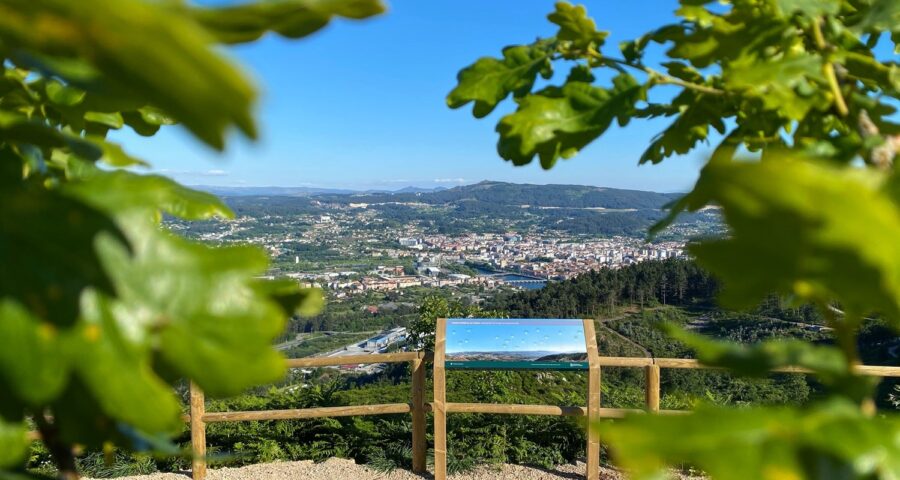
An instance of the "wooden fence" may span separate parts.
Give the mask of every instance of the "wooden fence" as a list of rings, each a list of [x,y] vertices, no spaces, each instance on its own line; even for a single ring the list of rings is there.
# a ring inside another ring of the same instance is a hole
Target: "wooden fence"
[[[280,410],[228,412],[206,412],[203,392],[193,384],[190,393],[190,412],[191,438],[194,455],[192,474],[194,480],[204,480],[206,473],[206,424],[217,422],[300,419],[365,415],[396,414],[412,414],[412,439],[413,471],[419,473],[426,472],[426,413],[432,410],[433,402],[425,402],[425,363],[432,360],[432,354],[427,352],[402,352],[398,353],[293,359],[288,360],[288,367],[296,368],[385,363],[411,363],[411,403],[401,403]],[[660,410],[660,369],[709,369],[694,359],[627,357],[600,357],[596,358],[600,367],[620,367],[643,368],[645,372],[645,409],[601,408],[591,416],[598,418],[621,418],[630,413],[683,414],[690,412],[681,410]],[[582,406],[461,403],[444,403],[446,413],[467,413],[572,416],[587,417],[587,408]],[[862,375],[880,377],[900,377],[900,367],[859,365],[855,370]],[[774,369],[773,373],[811,373],[809,370],[793,367]],[[442,435],[442,445],[446,445],[446,431],[436,432],[435,437]],[[597,372],[597,388],[588,394],[599,396],[599,372]],[[588,472],[588,478],[595,478],[599,472]]]

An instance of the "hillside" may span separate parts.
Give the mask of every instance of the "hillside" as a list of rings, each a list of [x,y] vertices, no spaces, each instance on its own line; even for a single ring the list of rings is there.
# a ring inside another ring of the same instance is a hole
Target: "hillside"
[[[497,205],[522,207],[591,208],[616,209],[658,209],[677,198],[680,194],[671,194],[580,185],[548,185],[520,184],[490,181],[484,181],[476,184],[456,187],[444,190],[431,192],[408,192],[348,194],[321,194],[319,199],[336,202],[371,203],[400,202],[419,202],[433,205],[466,202],[482,202]]]
[[[643,237],[648,227],[665,215],[664,207],[680,196],[676,194],[576,185],[536,185],[485,181],[477,184],[432,191],[413,191],[409,188],[393,192],[335,192],[294,189],[231,189],[241,193],[229,194],[224,192],[226,201],[239,215],[257,218],[268,216],[327,215],[346,213],[351,221],[358,221],[359,228],[419,225],[428,233],[453,234],[517,231],[556,231],[574,235],[628,236]],[[674,234],[682,237],[716,231],[720,219],[715,211],[681,215]],[[380,223],[374,226],[361,218],[373,213]]]

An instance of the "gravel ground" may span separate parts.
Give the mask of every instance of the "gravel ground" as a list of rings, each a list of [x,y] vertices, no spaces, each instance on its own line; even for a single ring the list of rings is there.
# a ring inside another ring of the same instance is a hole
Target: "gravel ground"
[[[419,475],[403,470],[397,470],[386,473],[373,470],[363,465],[358,465],[352,460],[333,458],[321,463],[314,463],[310,461],[264,463],[235,468],[212,469],[208,471],[207,480],[336,480],[420,480],[433,478],[431,474]],[[579,462],[574,465],[570,464],[562,465],[553,470],[547,470],[517,465],[483,466],[468,472],[448,476],[454,480],[565,480],[584,479],[585,464]],[[160,473],[151,475],[127,477],[121,477],[117,480],[188,480],[189,474]],[[612,469],[601,468],[601,480],[625,480],[622,474]],[[686,480],[692,477],[677,476]]]

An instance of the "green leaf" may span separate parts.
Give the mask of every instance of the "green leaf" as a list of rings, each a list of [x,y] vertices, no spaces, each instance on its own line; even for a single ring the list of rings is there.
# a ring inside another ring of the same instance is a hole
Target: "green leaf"
[[[614,88],[605,89],[582,82],[570,82],[561,88],[551,87],[520,99],[517,111],[502,118],[497,127],[500,137],[498,151],[502,157],[518,165],[528,164],[535,155],[539,156],[543,168],[551,168],[559,157],[569,158],[600,135],[617,119],[622,127],[626,124],[636,102],[644,97],[644,89],[632,76],[620,75],[613,80]]]
[[[84,120],[107,126],[114,129],[119,129],[125,124],[121,114],[118,112],[107,113],[99,112],[87,112],[84,116]]]
[[[321,311],[325,300],[321,290],[317,288],[298,288],[297,282],[292,280],[284,279],[282,280],[262,280],[256,286],[259,292],[270,297],[277,302],[287,316],[297,315],[306,316],[314,315]]]
[[[384,7],[379,0],[281,0],[273,2],[259,2],[215,8],[191,8],[187,11],[191,17],[215,36],[218,41],[226,43],[242,43],[256,40],[267,32],[271,31],[288,38],[300,38],[315,32],[324,27],[335,17],[342,17],[352,19],[363,19],[383,13]]]
[[[46,125],[35,119],[30,119],[25,116],[4,111],[0,111],[0,139],[17,145],[28,144],[48,148],[66,148],[88,160],[97,160],[101,155],[101,150],[85,140],[59,131]]]
[[[737,375],[762,378],[770,375],[773,370],[785,367],[798,367],[808,369],[814,372],[815,377],[833,392],[844,396],[857,403],[868,397],[877,382],[872,378],[855,375],[848,360],[839,349],[833,346],[814,345],[806,341],[794,339],[774,339],[750,345],[714,340],[670,324],[665,324],[664,329],[670,336],[692,348],[697,354],[697,358],[705,365],[727,369]]]
[[[146,216],[135,213],[119,219],[136,251],[131,255],[116,241],[103,241],[100,246],[105,266],[112,275],[118,297],[113,307],[118,323],[152,333],[162,358],[182,375],[193,379],[210,395],[234,395],[253,385],[275,381],[284,373],[284,360],[271,346],[271,341],[282,332],[286,316],[278,302],[259,294],[252,278],[265,272],[268,262],[265,253],[255,247],[211,247],[186,240],[160,230],[155,223],[148,223]]]
[[[841,2],[837,0],[776,0],[775,4],[783,17],[788,17],[795,13],[801,13],[810,18],[817,18],[826,15],[834,15],[838,13],[841,7]]]
[[[52,102],[64,106],[73,106],[81,102],[85,96],[85,91],[65,85],[57,81],[47,81],[45,89],[48,99]]]
[[[6,421],[0,416],[0,469],[18,466],[24,461],[29,449],[29,442],[27,438],[27,428],[24,422],[11,423]]]
[[[57,325],[69,325],[76,320],[81,292],[89,286],[109,292],[112,288],[108,275],[101,266],[94,245],[102,232],[122,239],[120,231],[110,218],[95,209],[54,192],[35,187],[27,189],[21,188],[0,189],[0,260],[4,273],[0,278],[0,297],[14,298],[41,320]]]
[[[900,32],[900,4],[894,0],[869,0],[866,7],[862,8],[855,14],[848,18],[847,23],[852,26],[852,30],[857,33],[890,31],[895,33]]]
[[[250,112],[255,93],[245,76],[221,55],[211,48],[212,37],[194,21],[158,3],[135,0],[86,0],[75,2],[56,0],[37,2],[11,0],[0,6],[0,41],[11,51],[29,53],[16,55],[12,61],[63,77],[68,85],[93,93],[138,99],[141,105],[152,104],[172,114],[199,138],[213,147],[223,148],[225,129],[235,125],[250,137],[255,136],[255,128]]]
[[[88,166],[83,166],[86,170],[78,173],[81,181],[66,186],[65,190],[90,204],[114,214],[136,210],[156,212],[161,211],[180,218],[191,220],[201,220],[215,217],[232,218],[234,214],[221,200],[212,194],[187,188],[166,177],[155,175],[141,175],[122,170],[107,172]]]
[[[691,414],[674,416],[640,415],[629,416],[624,421],[600,425],[601,436],[610,442],[616,463],[632,473],[636,479],[664,478],[667,467],[689,465],[701,470],[712,479],[728,480],[836,479],[894,479],[900,474],[900,422],[895,416],[866,417],[855,404],[844,402],[831,402],[805,410],[790,408],[762,408],[736,409],[701,407]]]
[[[78,353],[75,357],[75,371],[96,399],[104,412],[112,418],[148,433],[175,433],[181,426],[180,420],[181,406],[170,386],[163,382],[151,369],[149,350],[153,345],[143,324],[130,321],[133,317],[114,314],[114,310],[128,308],[121,305],[117,306],[94,291],[88,291],[83,295],[81,320],[73,332],[73,337]]]
[[[147,162],[130,155],[119,145],[105,140],[98,137],[96,138],[89,138],[88,140],[99,146],[104,151],[100,160],[109,165],[114,167],[149,166]]]
[[[37,319],[17,303],[7,299],[1,299],[0,307],[0,376],[11,394],[33,406],[41,406],[59,394],[64,386],[69,374],[68,357],[60,329],[57,325]]]
[[[458,108],[474,101],[473,114],[476,118],[481,118],[491,113],[498,103],[511,94],[520,97],[530,92],[538,74],[548,79],[551,74],[550,52],[545,42],[533,45],[508,47],[503,50],[503,59],[487,57],[481,58],[472,65],[460,71],[457,77],[458,85],[448,94],[447,103],[451,108]]]
[[[594,20],[587,16],[585,7],[580,5],[574,6],[565,2],[557,2],[555,11],[548,15],[548,20],[560,27],[556,37],[560,40],[570,41],[577,49],[585,49],[590,48],[599,49],[603,44],[609,32],[598,32]]]
[[[122,112],[124,123],[128,125],[138,134],[144,136],[151,136],[155,134],[162,125],[172,125],[176,123],[174,119],[157,108],[148,106],[132,111]]]
[[[725,132],[725,125],[721,118],[729,115],[730,109],[729,105],[717,96],[685,90],[674,99],[671,105],[663,107],[655,106],[661,111],[652,113],[668,114],[672,112],[678,112],[677,118],[662,132],[655,137],[640,158],[640,163],[651,162],[655,164],[674,154],[685,154],[692,150],[698,142],[707,140],[711,126],[721,134]]]
[[[130,256],[120,242],[104,239],[99,244],[104,266],[111,276],[118,297],[111,307],[118,323],[152,336],[162,358],[179,374],[193,379],[212,395],[235,394],[250,386],[277,380],[284,372],[283,358],[271,348],[271,342],[281,331],[287,316],[285,308],[300,301],[313,302],[313,297],[300,294],[294,286],[289,292],[282,283],[273,284],[272,289],[262,289],[253,278],[264,273],[269,263],[265,253],[254,247],[212,247],[180,238],[159,228],[158,209],[186,219],[201,219],[216,215],[230,215],[230,211],[215,196],[185,188],[164,177],[139,175],[124,171],[107,172],[89,167],[81,179],[66,186],[65,192],[112,214],[134,248]],[[306,302],[307,311],[315,306]]]
[[[880,62],[871,56],[853,52],[847,52],[843,54],[843,59],[842,63],[847,70],[849,74],[858,79],[871,88],[884,89],[895,95],[900,91],[900,68],[895,64],[887,64]]]
[[[706,166],[692,192],[681,201],[675,210],[696,210],[710,204],[720,205],[731,234],[728,238],[700,243],[689,248],[701,264],[720,277],[725,285],[720,299],[728,305],[747,309],[772,291],[794,295],[805,301],[838,301],[846,311],[856,314],[878,311],[896,326],[900,326],[900,246],[894,239],[900,235],[900,211],[895,200],[882,189],[885,178],[876,173],[863,171],[849,167],[834,167],[813,162],[785,158],[764,162],[712,162]]]
[[[814,55],[798,55],[798,56],[776,59],[749,60],[734,64],[723,72],[725,84],[749,97],[754,97],[760,100],[766,109],[775,111],[789,119],[800,120],[813,108],[824,110],[832,99],[825,97],[811,82],[826,83],[822,70],[822,59]]]

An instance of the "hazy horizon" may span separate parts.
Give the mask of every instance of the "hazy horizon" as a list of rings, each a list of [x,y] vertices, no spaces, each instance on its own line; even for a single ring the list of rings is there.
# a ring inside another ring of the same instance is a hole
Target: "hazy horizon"
[[[485,179],[518,183],[589,185],[660,192],[686,191],[694,184],[705,149],[689,156],[670,158],[658,165],[638,166],[638,158],[654,136],[671,123],[671,118],[634,122],[625,129],[615,127],[575,158],[559,162],[551,171],[543,171],[536,162],[520,168],[502,160],[496,152],[497,135],[494,130],[497,120],[515,107],[508,101],[485,119],[473,119],[470,107],[451,111],[444,98],[455,85],[458,71],[484,56],[498,56],[505,45],[532,42],[536,36],[553,36],[556,27],[545,18],[554,8],[554,0],[476,2],[472,0],[425,2],[393,0],[386,14],[366,21],[338,21],[303,42],[288,41],[270,34],[257,43],[227,48],[227,52],[247,67],[263,94],[257,107],[261,136],[255,144],[232,135],[223,156],[193,140],[181,127],[165,128],[150,140],[124,129],[110,133],[129,152],[150,162],[155,171],[185,184],[230,187],[301,187],[357,190],[448,187],[470,184]],[[634,38],[654,27],[678,19],[672,14],[677,5],[650,9],[641,3],[621,3],[610,9],[604,2],[588,2],[588,11],[598,20],[599,28],[613,30],[606,43],[612,48],[620,41]],[[647,62],[661,61],[661,50],[651,45]],[[509,12],[516,11],[516,21],[510,21]],[[218,3],[222,0],[204,0],[200,3]],[[459,25],[467,26],[461,36]]]
[[[423,183],[395,184],[376,184],[372,187],[360,188],[347,187],[330,184],[316,184],[304,182],[294,185],[277,185],[255,184],[233,185],[209,183],[197,183],[189,184],[190,187],[200,189],[277,189],[288,190],[292,189],[335,190],[359,192],[375,191],[394,192],[412,188],[432,190],[445,189],[474,185],[485,182],[543,186],[558,185],[591,187],[607,189],[642,191],[667,194],[672,193],[685,193],[688,189],[678,190],[657,190],[645,188],[633,188],[583,183],[536,182],[522,182],[492,179],[483,179],[474,181],[447,186]]]

